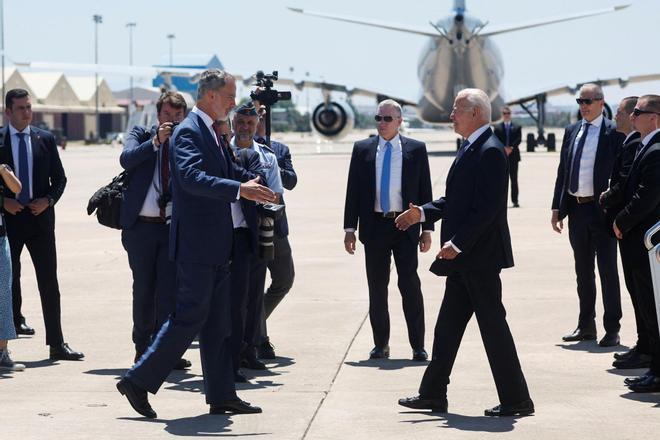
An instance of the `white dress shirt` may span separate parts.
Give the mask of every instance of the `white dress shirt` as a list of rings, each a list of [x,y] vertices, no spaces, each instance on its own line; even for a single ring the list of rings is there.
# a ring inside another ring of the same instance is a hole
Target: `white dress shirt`
[[[162,155],[159,151],[160,149],[154,145],[156,149],[157,158],[154,169],[154,173],[141,209],[139,215],[149,217],[160,217],[160,208],[158,204],[158,199],[162,193],[161,182],[161,167]],[[165,148],[165,146],[161,146],[161,148]]]
[[[395,137],[388,141],[384,139],[379,136],[379,141],[376,154],[375,169],[375,179],[376,187],[374,209],[375,212],[382,213],[380,198],[381,188],[381,181],[385,148],[385,144],[388,142],[392,145],[390,168],[389,197],[390,212],[403,212],[402,189],[402,152],[400,136],[397,134]]]
[[[641,145],[639,148],[637,153],[638,153],[645,147],[646,147],[651,140],[656,134],[660,132],[660,129],[657,129],[650,133],[642,139]]]
[[[29,125],[19,133],[25,133],[24,140],[26,144],[27,148],[28,174],[30,183],[29,188],[24,188],[20,191],[29,191],[29,199],[33,200],[33,158],[30,127]],[[20,138],[18,135],[19,131],[10,124],[9,125],[9,131],[11,139],[12,153],[14,165],[14,171],[19,179],[23,172],[20,168],[19,157],[19,146]]]
[[[594,186],[593,181],[595,160],[596,156],[600,133],[601,126],[603,122],[603,115],[601,115],[589,123],[590,125],[580,161],[579,178],[578,190],[574,193],[570,192],[573,196],[586,197],[594,196]],[[576,137],[573,147],[573,157],[571,157],[571,164],[573,163],[573,159],[577,149],[580,140],[584,134],[587,122],[584,121]]]

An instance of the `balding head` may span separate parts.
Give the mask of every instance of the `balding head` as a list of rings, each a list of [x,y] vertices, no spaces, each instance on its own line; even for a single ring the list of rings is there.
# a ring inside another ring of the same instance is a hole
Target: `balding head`
[[[457,94],[450,118],[454,124],[454,131],[462,136],[466,138],[480,127],[491,122],[491,104],[487,94],[483,91],[479,89],[463,89]]]
[[[650,95],[644,95],[639,98],[636,106],[631,117],[632,122],[635,129],[640,132],[642,139],[647,135],[660,127],[660,95],[648,94]],[[638,114],[634,115],[636,111]]]
[[[599,85],[592,83],[587,83],[580,88],[578,102],[580,113],[587,122],[591,122],[603,114],[604,102],[604,97],[602,89]]]

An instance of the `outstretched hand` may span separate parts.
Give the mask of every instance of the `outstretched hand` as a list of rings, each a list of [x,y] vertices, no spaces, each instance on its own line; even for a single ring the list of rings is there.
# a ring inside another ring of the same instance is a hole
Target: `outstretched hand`
[[[267,187],[257,183],[260,181],[260,177],[256,177],[256,178],[240,184],[240,197],[260,203],[274,203],[278,200],[276,193],[275,193]]]
[[[395,220],[395,224],[397,228],[403,231],[407,230],[411,226],[420,222],[421,218],[421,209],[417,206],[412,203],[409,203],[409,209],[404,212],[398,216]]]

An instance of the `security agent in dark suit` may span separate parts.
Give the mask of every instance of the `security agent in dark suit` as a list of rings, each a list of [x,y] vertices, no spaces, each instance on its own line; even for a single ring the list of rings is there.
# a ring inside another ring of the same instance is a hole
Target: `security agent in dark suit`
[[[264,359],[276,359],[275,351],[268,335],[267,320],[275,309],[292,288],[295,276],[295,271],[291,248],[288,238],[289,230],[287,215],[285,210],[282,217],[275,221],[274,230],[274,258],[266,263],[271,278],[271,282],[265,293],[261,326],[261,337],[258,349],[258,357]],[[289,147],[285,144],[271,139],[270,147],[276,156],[280,171],[280,175],[283,187],[289,191],[293,190],[297,184],[297,175],[293,167]],[[265,133],[265,122],[262,116],[258,123],[255,139],[259,144],[266,144]],[[282,195],[280,203],[286,205]]]
[[[647,251],[643,241],[644,235],[660,218],[660,95],[646,95],[640,97],[632,114],[633,124],[636,130],[640,132],[641,141],[624,186],[623,194],[625,206],[617,215],[612,227],[616,236],[620,241],[622,258],[628,265],[637,303],[637,308],[640,312],[648,339],[651,357],[650,370],[645,374],[635,378],[629,378],[624,381],[632,392],[660,392],[660,339],[651,271]]]
[[[359,237],[364,246],[367,277],[369,290],[369,313],[375,346],[370,353],[370,358],[388,358],[389,354],[390,325],[387,300],[391,257],[394,256],[404,313],[408,330],[408,338],[413,351],[413,360],[424,361],[428,358],[424,346],[424,307],[420,281],[417,272],[417,245],[422,253],[430,249],[433,226],[431,222],[424,223],[422,234],[418,225],[405,232],[397,230],[394,223],[396,216],[411,204],[422,204],[432,200],[432,190],[427,151],[424,143],[398,135],[398,130],[402,121],[400,105],[392,100],[384,100],[379,104],[376,119],[379,136],[356,142],[353,149],[349,170],[344,214],[345,248],[350,255],[354,254],[356,245],[355,232],[359,225]]]
[[[494,126],[494,133],[499,140],[504,145],[508,160],[509,170],[509,174],[511,185],[511,198],[514,208],[519,207],[518,198],[519,193],[518,180],[518,167],[521,157],[519,147],[522,139],[521,128],[520,126],[512,122],[512,115],[510,107],[504,106],[501,110],[503,118],[502,122]]]
[[[534,409],[521,368],[512,336],[505,318],[506,314],[502,301],[500,270],[514,265],[507,219],[507,162],[504,148],[489,127],[491,111],[490,101],[483,91],[476,89],[465,89],[457,94],[451,116],[455,132],[466,138],[447,176],[445,197],[421,206],[413,206],[396,219],[397,227],[404,230],[421,221],[436,221],[442,218],[441,237],[442,247],[432,268],[435,274],[447,275],[445,294],[436,323],[432,359],[425,372],[417,396],[398,400],[399,404],[410,408],[446,412],[448,407],[446,393],[450,375],[464,331],[474,312],[476,316],[501,404],[484,412],[486,416],[532,415]]]
[[[233,77],[216,68],[203,72],[199,80],[197,105],[174,131],[170,145],[170,164],[172,172],[173,211],[170,232],[170,257],[175,260],[177,267],[177,297],[176,311],[161,328],[156,338],[142,357],[117,384],[118,389],[138,413],[150,418],[157,417],[148,401],[147,391],[155,394],[195,337],[199,334],[202,369],[204,374],[204,392],[212,414],[232,413],[236,414],[261,412],[261,409],[241,400],[236,396],[229,342],[231,327],[229,279],[229,267],[233,238],[232,214],[230,205],[240,197],[260,202],[271,202],[275,200],[274,192],[247,177],[229,158],[224,141],[216,135],[213,125],[215,120],[224,119],[235,104],[236,84]]]
[[[5,187],[4,200],[6,230],[11,250],[13,283],[12,287],[14,320],[18,334],[33,335],[34,331],[26,322],[21,312],[22,299],[20,282],[21,270],[20,258],[23,247],[27,247],[34,265],[41,302],[46,332],[46,342],[50,347],[50,360],[79,360],[84,357],[83,353],[74,351],[64,342],[61,325],[61,315],[60,294],[57,276],[57,262],[55,238],[55,215],[54,206],[63,193],[67,181],[57,149],[54,137],[51,133],[29,125],[32,119],[31,97],[25,89],[12,89],[5,96],[5,113],[10,125],[3,131],[3,142],[0,148],[0,161],[14,169],[22,184],[22,192],[15,194]]]
[[[626,136],[621,150],[614,164],[608,190],[602,193],[599,198],[599,202],[604,212],[608,227],[611,229],[617,214],[625,207],[624,198],[624,186],[641,140],[640,133],[634,130],[630,116],[636,106],[638,97],[632,96],[623,99],[619,104],[615,118],[617,130]],[[636,344],[629,350],[623,353],[615,353],[613,366],[620,369],[639,368],[648,368],[650,364],[650,351],[649,342],[639,307],[632,276],[632,261],[624,256],[624,249],[619,241],[619,247],[622,256],[621,260],[623,268],[625,284],[630,296],[635,316],[637,335]]]
[[[122,229],[122,244],[127,253],[133,277],[133,323],[132,338],[135,345],[135,363],[142,356],[160,327],[174,311],[176,303],[176,266],[168,257],[169,243],[168,205],[171,201],[169,153],[169,140],[173,130],[173,124],[182,121],[186,113],[186,102],[181,94],[167,91],[156,101],[158,124],[149,129],[139,126],[134,127],[128,135],[120,159],[120,164],[128,173],[129,184],[124,194],[120,218]],[[188,360],[180,359],[173,369],[182,370],[192,366]]]
[[[596,293],[594,257],[598,265],[604,308],[603,324],[606,332],[599,345],[605,347],[619,345],[620,320],[622,315],[618,273],[616,243],[598,202],[599,195],[607,189],[612,170],[625,136],[616,130],[615,125],[603,116],[604,98],[601,87],[595,84],[586,84],[581,87],[577,101],[584,120],[567,127],[564,134],[552,204],[551,226],[559,234],[563,229],[563,219],[568,216],[569,240],[573,249],[579,301],[579,315],[577,329],[562,338],[567,342],[596,339],[595,309]]]

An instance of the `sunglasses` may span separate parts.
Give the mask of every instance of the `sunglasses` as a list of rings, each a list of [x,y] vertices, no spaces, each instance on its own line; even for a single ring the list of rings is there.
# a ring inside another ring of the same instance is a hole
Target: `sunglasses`
[[[643,114],[660,114],[656,112],[647,110],[643,110],[636,108],[634,108],[632,112],[632,114],[636,117],[637,117]]]
[[[395,118],[391,116],[387,116],[375,115],[374,117],[375,121],[379,122],[383,121],[388,122],[388,123],[393,121],[394,119]]]
[[[577,98],[576,101],[578,105],[583,105],[581,104],[590,105],[595,101],[599,101],[603,99],[601,98],[592,98],[594,99],[588,98]]]
[[[511,115],[511,112],[502,112],[502,115]]]

